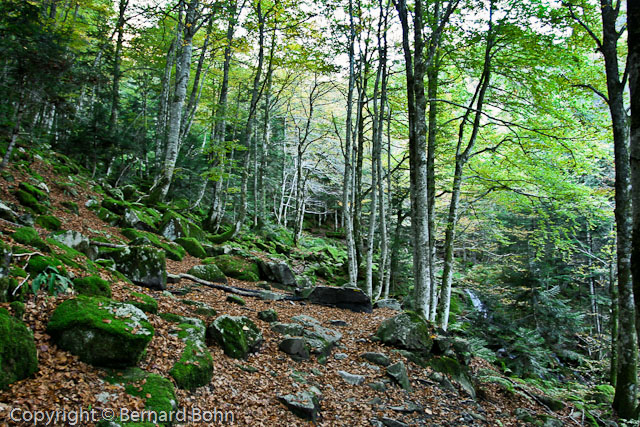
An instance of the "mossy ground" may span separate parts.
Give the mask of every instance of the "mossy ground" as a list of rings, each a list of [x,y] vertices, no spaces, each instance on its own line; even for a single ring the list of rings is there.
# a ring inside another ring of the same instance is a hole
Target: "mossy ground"
[[[21,379],[26,378],[36,372],[38,365],[37,354],[32,332],[20,321],[12,316],[4,309],[0,309],[0,389],[5,388],[9,384]]]
[[[101,296],[109,298],[111,297],[111,287],[108,281],[95,276],[88,276],[86,277],[78,278],[73,281],[75,290],[77,294],[89,296]]]
[[[109,383],[124,385],[126,392],[133,396],[143,398],[145,402],[145,410],[152,411],[158,413],[163,412],[168,413],[176,408],[177,400],[174,390],[173,384],[168,379],[156,374],[146,372],[138,368],[130,368],[123,371],[116,371],[111,373],[106,379]]]
[[[215,263],[226,276],[241,280],[257,282],[259,279],[259,268],[256,263],[238,256],[230,255],[220,255],[215,257]]]
[[[36,218],[35,223],[46,229],[51,231],[55,231],[60,230],[62,224],[60,220],[54,216],[48,215],[41,215]]]
[[[153,298],[143,293],[133,292],[130,294],[134,298],[125,301],[135,306],[145,312],[149,313],[156,314],[158,310],[158,302]]]

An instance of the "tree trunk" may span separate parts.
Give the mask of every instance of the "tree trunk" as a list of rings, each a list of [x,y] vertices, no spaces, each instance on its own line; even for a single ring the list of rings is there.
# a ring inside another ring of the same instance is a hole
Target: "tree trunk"
[[[16,111],[13,122],[14,124],[11,133],[10,141],[2,161],[0,164],[0,171],[4,170],[7,166],[10,161],[12,153],[15,147],[20,130],[20,127],[25,108],[24,95],[24,83],[22,79],[21,81],[19,91],[19,96],[18,103],[16,107]]]
[[[129,0],[119,0],[119,13],[116,26],[117,34],[116,48],[115,50],[114,57],[111,107],[109,125],[109,131],[112,136],[115,134],[117,122],[119,103],[119,84],[121,76],[121,71],[120,71],[122,51],[124,36],[125,13]]]
[[[158,113],[156,121],[155,144],[155,166],[159,169],[161,166],[161,160],[163,156],[166,139],[166,132],[168,105],[171,80],[171,72],[175,58],[177,47],[181,39],[181,24],[179,23],[176,37],[171,43],[166,58],[166,62],[162,82],[162,89],[159,98],[159,102]]]

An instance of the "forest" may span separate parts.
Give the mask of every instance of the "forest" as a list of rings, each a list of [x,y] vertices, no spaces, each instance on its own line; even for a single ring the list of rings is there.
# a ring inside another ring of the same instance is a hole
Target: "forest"
[[[70,417],[49,423],[36,412],[129,408],[165,414],[188,408],[224,408],[238,425],[410,425],[639,425],[638,365],[640,305],[640,3],[629,0],[0,0],[0,425],[79,425]],[[81,425],[200,425],[197,420],[126,419],[121,409],[118,417],[86,420]]]

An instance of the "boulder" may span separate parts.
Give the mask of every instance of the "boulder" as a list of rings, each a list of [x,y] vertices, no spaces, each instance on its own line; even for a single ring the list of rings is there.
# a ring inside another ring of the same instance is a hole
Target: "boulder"
[[[207,348],[205,340],[206,333],[206,329],[203,323],[198,319],[184,318],[182,323],[178,326],[178,337],[184,341],[186,345],[180,358],[174,365],[170,371],[170,374],[174,379],[179,388],[187,390],[193,390],[209,383],[213,376],[213,359]]]
[[[298,337],[287,337],[279,344],[278,348],[282,351],[290,355],[293,360],[299,361],[304,360],[308,360],[310,356],[309,347],[305,339]]]
[[[317,419],[320,407],[318,399],[316,395],[309,391],[302,391],[294,395],[290,394],[282,396],[278,396],[278,400],[284,404],[292,413],[301,418],[315,422]]]
[[[301,324],[287,323],[274,322],[270,324],[273,331],[283,335],[298,336],[303,336],[304,328]]]
[[[317,304],[331,306],[344,309],[348,309],[355,312],[364,312],[368,313],[372,312],[372,306],[370,298],[363,292],[356,288],[350,288],[323,286],[316,286],[308,297],[310,302]]]
[[[123,274],[134,283],[147,288],[161,290],[166,289],[166,263],[165,252],[152,246],[131,246],[126,248],[117,250],[109,253],[109,256],[114,260],[117,270]]]
[[[470,376],[468,368],[453,358],[445,356],[438,357],[433,357],[429,362],[430,367],[435,371],[445,374],[458,383],[467,394],[474,400],[476,396],[476,393],[471,376]]]
[[[402,311],[402,307],[399,301],[395,299],[391,298],[386,299],[378,300],[375,305],[376,308],[387,308],[398,311]]]
[[[433,343],[432,334],[430,328],[425,320],[417,314],[412,312],[405,312],[382,322],[376,333],[376,337],[383,343],[392,346],[418,353],[422,355],[427,355],[431,349]]]
[[[271,323],[275,322],[278,320],[278,316],[277,312],[273,309],[267,309],[269,310],[264,310],[259,312],[258,315],[258,319],[262,320],[266,322]]]
[[[206,334],[208,344],[214,343],[223,348],[225,354],[233,358],[239,359],[243,359],[247,357],[249,353],[258,351],[263,341],[263,337],[259,328],[248,318],[244,316],[237,317],[226,315],[222,315],[212,322],[207,329]]]
[[[177,409],[178,400],[175,394],[173,383],[169,380],[157,374],[147,372],[136,367],[132,367],[122,371],[118,371],[113,375],[106,378],[106,381],[112,384],[119,384],[124,387],[127,394],[141,398],[144,402],[146,411],[153,412],[160,416],[163,412],[167,414]]]
[[[404,363],[401,361],[387,367],[387,374],[392,380],[403,388],[407,391],[412,391],[412,389]]]
[[[391,361],[387,356],[381,353],[371,352],[366,352],[361,355],[362,358],[368,361],[377,365],[384,366],[386,366],[385,367],[390,365]]]
[[[260,277],[267,280],[289,286],[297,286],[297,281],[294,274],[288,264],[284,262],[274,262],[260,261],[258,265],[260,272]]]
[[[191,237],[201,241],[206,241],[206,234],[199,226],[173,211],[169,211],[163,216],[160,227],[160,234],[169,240],[174,241],[181,237]]]
[[[77,278],[73,280],[73,286],[76,294],[90,296],[101,296],[109,298],[111,297],[111,288],[110,283],[96,276],[86,276],[88,277]]]
[[[96,248],[91,246],[89,238],[78,232],[73,230],[52,234],[51,238],[73,249],[86,255],[89,259],[94,260],[96,259],[98,252]]]
[[[187,252],[191,255],[198,258],[206,258],[206,253],[201,244],[196,239],[192,238],[178,238],[174,241],[182,246]]]
[[[255,282],[259,281],[259,270],[258,266],[254,261],[248,260],[242,257],[233,255],[220,255],[213,258],[213,261],[227,277],[230,277],[241,280]]]
[[[9,315],[8,310],[0,309],[0,390],[3,389],[13,382],[21,380],[30,376],[37,371],[38,366],[38,362],[36,349],[32,331],[28,328],[19,320]]]
[[[155,228],[153,223],[153,219],[141,211],[129,207],[125,209],[121,219],[120,220],[120,225],[124,228],[133,228],[138,230],[151,232],[155,232]]]
[[[339,370],[338,373],[344,380],[346,382],[349,384],[354,385],[360,385],[364,383],[366,379],[366,377],[361,375],[353,374],[349,373],[345,371]]]
[[[187,273],[200,279],[215,283],[220,283],[227,284],[227,278],[214,263],[209,265],[197,265],[191,268]]]
[[[129,304],[113,301],[105,298],[81,296],[62,302],[54,312],[47,326],[47,332],[59,347],[76,355],[83,361],[92,365],[108,367],[123,367],[134,366],[141,360],[147,345],[152,338],[154,331],[145,314],[137,308]]]
[[[7,205],[1,201],[0,202],[0,219],[2,219],[7,220],[7,221],[16,223],[18,220],[18,213],[17,213]]]

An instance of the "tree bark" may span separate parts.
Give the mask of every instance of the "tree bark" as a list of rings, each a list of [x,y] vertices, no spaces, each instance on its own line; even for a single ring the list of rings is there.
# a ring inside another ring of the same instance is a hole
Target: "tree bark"
[[[115,48],[113,71],[111,107],[109,125],[109,133],[113,136],[116,130],[119,104],[119,86],[121,75],[121,60],[124,36],[125,13],[129,0],[119,0],[119,13],[116,27],[117,33],[116,50]]]

